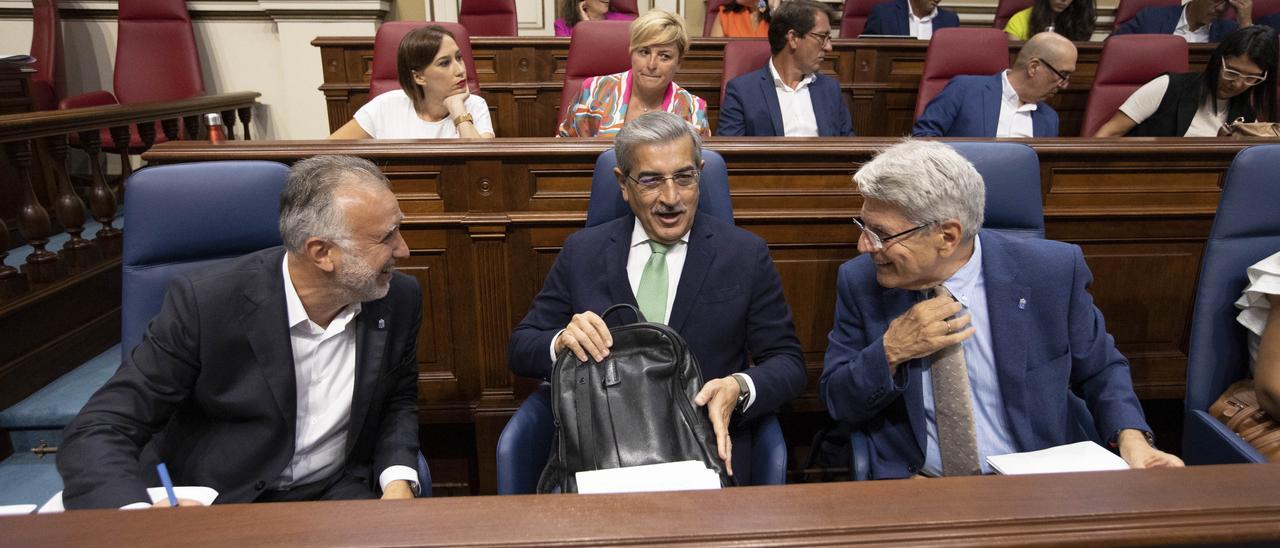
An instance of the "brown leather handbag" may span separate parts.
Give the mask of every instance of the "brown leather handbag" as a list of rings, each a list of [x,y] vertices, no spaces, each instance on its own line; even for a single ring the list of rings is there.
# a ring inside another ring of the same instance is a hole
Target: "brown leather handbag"
[[[1244,379],[1233,384],[1209,407],[1209,413],[1234,431],[1245,441],[1261,452],[1269,462],[1280,462],[1280,423],[1259,407],[1252,379]]]
[[[1242,118],[1238,118],[1234,121],[1229,123],[1225,123],[1219,128],[1218,137],[1254,137],[1275,138],[1280,137],[1280,123],[1268,122],[1247,122]]]

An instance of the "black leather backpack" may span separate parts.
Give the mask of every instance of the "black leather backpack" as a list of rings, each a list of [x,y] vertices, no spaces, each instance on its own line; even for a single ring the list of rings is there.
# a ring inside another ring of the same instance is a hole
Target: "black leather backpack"
[[[604,362],[581,362],[567,349],[558,354],[551,376],[552,407],[556,428],[551,454],[539,480],[538,493],[577,492],[575,472],[692,460],[700,461],[720,475],[722,487],[731,485],[722,462],[717,455],[714,433],[705,410],[695,406],[694,399],[703,384],[700,369],[682,337],[666,325],[645,322],[640,312],[630,304],[611,306],[602,317],[620,308],[629,308],[640,322],[610,329],[614,344]]]

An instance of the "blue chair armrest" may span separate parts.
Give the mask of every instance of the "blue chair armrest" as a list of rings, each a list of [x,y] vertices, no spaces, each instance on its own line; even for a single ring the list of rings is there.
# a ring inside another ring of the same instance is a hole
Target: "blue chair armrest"
[[[1267,462],[1264,456],[1225,425],[1204,411],[1192,410],[1187,415],[1184,421],[1183,442],[1183,458],[1187,465],[1206,464],[1253,463],[1262,463]]]
[[[778,420],[775,415],[770,415],[761,419],[755,429],[752,449],[751,484],[756,485],[781,485],[786,483],[787,459],[787,450],[785,440]]]

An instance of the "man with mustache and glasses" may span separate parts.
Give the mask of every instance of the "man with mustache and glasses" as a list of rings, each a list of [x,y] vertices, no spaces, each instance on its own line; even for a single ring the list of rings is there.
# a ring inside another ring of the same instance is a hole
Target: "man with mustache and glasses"
[[[149,507],[146,488],[159,485],[155,464],[166,463],[175,484],[207,486],[219,491],[216,503],[412,497],[417,490],[418,445],[416,336],[421,322],[421,292],[415,279],[394,271],[395,262],[410,255],[399,229],[403,216],[386,179],[372,162],[352,157],[320,156],[295,163],[281,197],[280,231],[284,245],[221,261],[179,276],[171,283],[161,309],[119,369],[66,428],[57,463],[65,484],[64,501],[66,508]]]
[[[557,354],[570,351],[581,361],[605,359],[612,343],[607,322],[598,315],[612,305],[622,303],[637,305],[648,321],[667,324],[684,337],[706,380],[694,403],[706,406],[717,438],[718,455],[741,483],[750,483],[750,436],[754,422],[803,392],[807,379],[801,351],[778,275],[763,239],[710,215],[698,213],[701,140],[689,124],[671,113],[651,112],[626,123],[615,141],[618,163],[615,173],[622,194],[633,214],[573,233],[565,242],[529,311],[512,333],[508,354],[510,370],[519,376],[548,379]],[[609,320],[630,321],[611,314]]]

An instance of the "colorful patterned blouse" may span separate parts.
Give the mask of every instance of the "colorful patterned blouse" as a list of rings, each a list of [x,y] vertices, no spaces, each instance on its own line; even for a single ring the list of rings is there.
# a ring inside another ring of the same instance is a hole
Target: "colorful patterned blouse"
[[[584,81],[578,99],[568,107],[568,115],[559,127],[558,137],[578,137],[615,136],[620,130],[626,118],[632,82],[631,70],[620,73],[589,78]],[[663,98],[662,109],[679,116],[694,126],[701,135],[710,136],[707,118],[705,101],[672,82]]]

